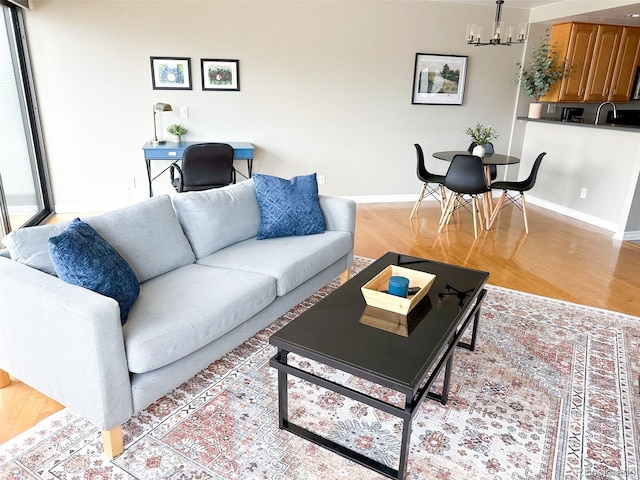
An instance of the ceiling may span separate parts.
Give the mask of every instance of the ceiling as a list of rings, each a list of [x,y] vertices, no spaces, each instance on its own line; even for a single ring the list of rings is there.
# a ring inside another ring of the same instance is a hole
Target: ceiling
[[[565,0],[505,0],[504,6],[522,8],[528,9],[560,2]],[[497,1],[493,0],[449,0],[450,3],[465,3],[479,5],[490,5],[495,6]]]
[[[554,19],[553,23],[558,23],[564,21],[576,21],[590,23],[597,23],[623,25],[640,26],[640,18],[632,18],[624,16],[633,13],[640,14],[640,1],[633,4],[620,7],[606,9],[607,0],[599,0],[604,9],[596,11],[564,18],[560,18]],[[503,7],[529,9],[561,3],[569,1],[577,2],[579,0],[505,0]],[[452,3],[462,3],[486,6],[496,6],[496,0],[443,0]],[[592,5],[598,2],[591,0]]]

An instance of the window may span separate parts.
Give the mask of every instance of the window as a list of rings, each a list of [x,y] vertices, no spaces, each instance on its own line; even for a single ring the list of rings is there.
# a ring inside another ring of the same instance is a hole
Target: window
[[[23,226],[41,224],[52,212],[52,199],[32,75],[21,8],[0,0],[5,29],[0,31],[0,113],[0,193],[0,233],[4,235],[13,229]]]

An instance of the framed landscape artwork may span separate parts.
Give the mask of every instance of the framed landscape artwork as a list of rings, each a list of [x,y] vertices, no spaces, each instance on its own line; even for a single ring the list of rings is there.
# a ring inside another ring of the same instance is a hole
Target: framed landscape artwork
[[[154,90],[192,90],[191,80],[190,58],[168,57],[150,57],[151,62],[152,84]]]
[[[203,90],[217,90],[240,91],[239,80],[239,60],[215,59],[201,59],[202,79],[202,86]]]
[[[466,75],[467,56],[432,54],[417,53],[415,60],[412,100],[412,104],[439,104],[462,105]]]

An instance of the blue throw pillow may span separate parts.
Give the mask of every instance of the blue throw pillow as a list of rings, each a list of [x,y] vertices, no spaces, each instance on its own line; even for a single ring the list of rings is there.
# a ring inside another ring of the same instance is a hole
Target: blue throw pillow
[[[140,288],[136,275],[128,264],[113,247],[88,224],[77,218],[61,233],[48,239],[49,253],[58,277],[68,283],[86,288],[114,299],[120,304],[121,324],[125,323],[132,305],[138,297]]]
[[[257,240],[269,238],[300,235],[319,234],[324,232],[325,228],[324,218],[319,203],[316,173],[308,175],[294,177],[289,180],[267,175],[253,174],[256,192],[261,214],[261,224],[257,236]]]

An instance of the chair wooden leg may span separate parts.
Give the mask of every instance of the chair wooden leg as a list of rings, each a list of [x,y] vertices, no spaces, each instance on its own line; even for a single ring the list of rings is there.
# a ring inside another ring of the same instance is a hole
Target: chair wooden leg
[[[444,212],[445,208],[445,205],[447,201],[447,196],[445,187],[441,183],[440,187],[441,199],[441,213]]]
[[[520,197],[522,209],[525,228],[525,231],[527,235],[529,233],[527,216],[526,205],[525,197],[524,193],[521,193],[521,199]]]
[[[428,184],[424,183],[417,200],[414,206],[410,215],[410,219],[413,218],[414,214],[417,213],[418,207],[419,209],[420,204],[424,197],[425,191],[427,189],[427,185]]]
[[[478,210],[478,202],[477,197],[473,197],[471,205],[472,207],[473,226],[474,228],[474,238],[478,239],[477,229],[477,225],[476,210]]]
[[[0,370],[0,388],[3,388],[9,385],[11,382],[9,374],[5,371],[1,369]]]
[[[108,460],[112,460],[124,452],[123,441],[121,426],[119,425],[110,430],[102,430],[102,437],[104,450],[104,454]]]
[[[505,191],[504,190],[496,205],[491,215],[491,219],[489,225],[489,229],[491,229],[505,200],[507,192]]]
[[[346,283],[349,279],[350,273],[349,274],[349,269],[346,269],[340,276],[340,280],[341,284],[342,284]]]
[[[447,207],[441,218],[440,226],[439,227],[438,232],[439,234],[447,223],[453,211],[455,203],[455,199],[456,195],[453,193],[451,193],[448,199],[447,203]]]
[[[452,192],[453,193],[450,193],[448,197],[439,220],[439,225],[443,225],[447,216],[447,212],[449,211],[450,206],[454,201],[456,195]]]
[[[490,196],[483,195],[482,201],[483,217],[484,215],[483,225],[486,230],[489,230],[491,214],[492,210],[491,205],[491,201],[492,201]]]
[[[460,208],[460,204],[462,203],[462,195],[456,194],[452,194],[453,197],[452,202],[450,205],[450,208],[446,216],[442,223],[449,224],[451,219],[454,212]]]

